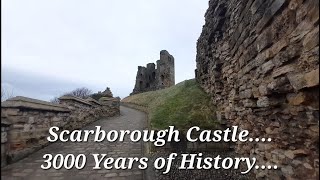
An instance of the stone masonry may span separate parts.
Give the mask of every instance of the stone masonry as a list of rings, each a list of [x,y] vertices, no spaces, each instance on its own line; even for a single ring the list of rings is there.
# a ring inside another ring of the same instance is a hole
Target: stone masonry
[[[136,142],[132,142],[129,137],[126,137],[123,142],[115,141],[117,142],[112,142],[104,141],[99,143],[94,141],[94,136],[89,136],[88,142],[70,142],[72,141],[64,142],[58,141],[49,145],[42,149],[15,163],[10,164],[5,167],[1,168],[1,179],[8,180],[99,180],[103,179],[110,180],[142,180],[143,179],[144,170],[140,170],[138,167],[139,163],[134,163],[132,169],[105,169],[102,161],[101,165],[101,169],[93,169],[95,162],[91,154],[95,153],[100,154],[107,154],[107,157],[111,157],[115,159],[124,158],[142,157],[142,141]],[[101,129],[107,132],[113,130],[119,131],[120,130],[138,130],[142,131],[144,129],[146,121],[145,120],[146,115],[143,113],[129,108],[121,107],[121,116],[118,116],[106,118],[102,118],[82,128],[82,130],[95,130],[97,126],[101,126]],[[73,154],[76,156],[79,154],[84,154],[87,158],[86,164],[84,168],[80,170],[74,168],[68,169],[62,168],[57,170],[53,168],[46,170],[41,169],[41,165],[45,163],[43,157],[46,154],[51,154],[54,156],[58,154],[65,156],[68,154]],[[149,164],[149,168],[153,165]]]
[[[103,117],[107,117],[119,115],[120,111],[120,104],[115,101],[121,101],[117,98],[108,99],[101,103],[91,98],[83,99],[72,96],[63,96],[59,98],[59,104],[55,104],[43,101],[19,96],[14,98],[11,98],[1,103],[1,167],[2,167],[9,163],[15,162],[40,149],[49,144],[46,138],[49,133],[48,131],[51,126],[58,126],[62,130],[66,129],[71,130],[79,129]]]
[[[250,136],[260,138],[272,138],[272,142],[255,142],[239,143],[236,149],[239,154],[256,157],[259,165],[275,164],[280,167],[276,170],[255,170],[257,179],[319,179],[319,173],[319,0],[210,0],[208,9],[205,15],[205,24],[197,44],[197,60],[196,79],[205,91],[211,94],[213,102],[217,107],[217,119],[230,125],[237,125],[251,132]]]
[[[166,88],[175,85],[175,76],[174,61],[174,57],[167,52],[169,51],[163,50],[161,51],[160,52],[160,60],[157,61],[157,66],[153,63],[149,63],[146,67],[140,66],[138,67],[138,71],[137,73],[135,86],[131,95],[143,92],[156,90]]]

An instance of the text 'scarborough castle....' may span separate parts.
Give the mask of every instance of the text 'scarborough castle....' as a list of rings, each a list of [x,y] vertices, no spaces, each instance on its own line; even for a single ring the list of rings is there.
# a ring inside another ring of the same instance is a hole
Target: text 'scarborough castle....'
[[[167,52],[169,51],[163,50],[161,51],[160,52],[160,60],[157,60],[157,66],[153,63],[148,63],[146,67],[140,66],[138,66],[138,71],[137,73],[135,86],[131,95],[144,92],[151,91],[152,91],[165,88],[175,85],[175,76],[174,61],[174,57]]]

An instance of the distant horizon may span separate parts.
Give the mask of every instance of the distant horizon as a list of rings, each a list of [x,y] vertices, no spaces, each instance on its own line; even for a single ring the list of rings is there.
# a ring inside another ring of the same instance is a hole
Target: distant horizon
[[[74,83],[66,84],[66,82],[62,80],[52,79],[48,82],[50,82],[53,84],[58,83],[60,86],[60,84],[64,87],[68,87],[63,89],[64,91],[60,94],[55,95],[57,96],[46,96],[49,97],[44,99],[42,98],[38,98],[30,96],[20,95],[24,93],[18,94],[5,83],[2,83],[2,87],[3,85],[4,87],[5,92],[10,94],[13,95],[12,97],[20,96],[35,99],[51,102],[50,101],[57,97],[63,96],[64,94],[74,90],[78,88],[87,88],[92,91],[92,94],[102,92],[108,87],[109,87],[114,97],[119,97],[122,99],[123,99],[129,96],[132,91],[134,87],[134,83],[133,83],[131,92],[129,94],[125,95],[122,97],[118,95],[117,94],[117,93],[112,90],[112,87],[108,86],[103,87],[105,88],[100,89],[94,90],[88,86]],[[187,80],[195,79],[195,77],[190,77],[192,78],[187,78],[178,82],[176,80],[175,85],[176,85],[183,82]],[[58,90],[59,92],[59,89],[55,89],[45,88],[46,90],[45,92],[57,91]],[[43,92],[43,89],[38,89],[40,90],[34,93],[40,92]],[[32,77],[36,79],[38,77]],[[23,74],[19,75],[17,76],[23,76],[21,75]],[[71,87],[76,87],[72,89]],[[45,93],[41,95],[46,95]],[[10,75],[10,71],[8,74]],[[60,91],[62,91],[61,88]]]
[[[126,98],[133,90],[138,66],[144,66],[149,63],[155,63],[159,58],[160,50],[167,50],[175,59],[175,74],[176,84],[185,80],[194,78],[194,71],[196,67],[196,44],[204,24],[204,15],[208,7],[208,1],[199,2],[191,0],[183,1],[185,7],[181,9],[181,2],[175,2],[168,0],[159,2],[143,0],[131,1],[103,1],[73,0],[67,1],[14,0],[10,1],[2,1],[2,69],[1,85],[8,91],[12,91],[14,96],[21,96],[48,101],[64,93],[69,92],[77,88],[85,87],[95,92],[102,91],[109,86],[115,97]]]

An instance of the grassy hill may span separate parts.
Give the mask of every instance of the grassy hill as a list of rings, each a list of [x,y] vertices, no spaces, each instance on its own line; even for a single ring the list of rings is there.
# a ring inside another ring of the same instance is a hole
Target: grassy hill
[[[146,107],[149,114],[149,118],[152,129],[162,129],[166,128],[170,125],[174,125],[177,128],[183,130],[195,125],[199,126],[202,128],[216,128],[217,124],[213,116],[214,108],[210,102],[210,98],[198,85],[194,79],[190,79],[182,82],[172,87],[161,90],[154,91],[133,95],[125,98],[121,102],[128,103]]]

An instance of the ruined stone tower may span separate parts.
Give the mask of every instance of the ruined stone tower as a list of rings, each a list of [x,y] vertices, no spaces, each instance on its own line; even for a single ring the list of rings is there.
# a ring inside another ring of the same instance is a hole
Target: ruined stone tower
[[[160,52],[160,60],[157,60],[157,66],[153,63],[148,63],[146,67],[140,66],[138,66],[138,71],[137,73],[135,86],[131,95],[143,92],[156,90],[166,88],[175,85],[175,78],[174,61],[174,57],[167,52],[169,51],[163,50],[161,51]]]

